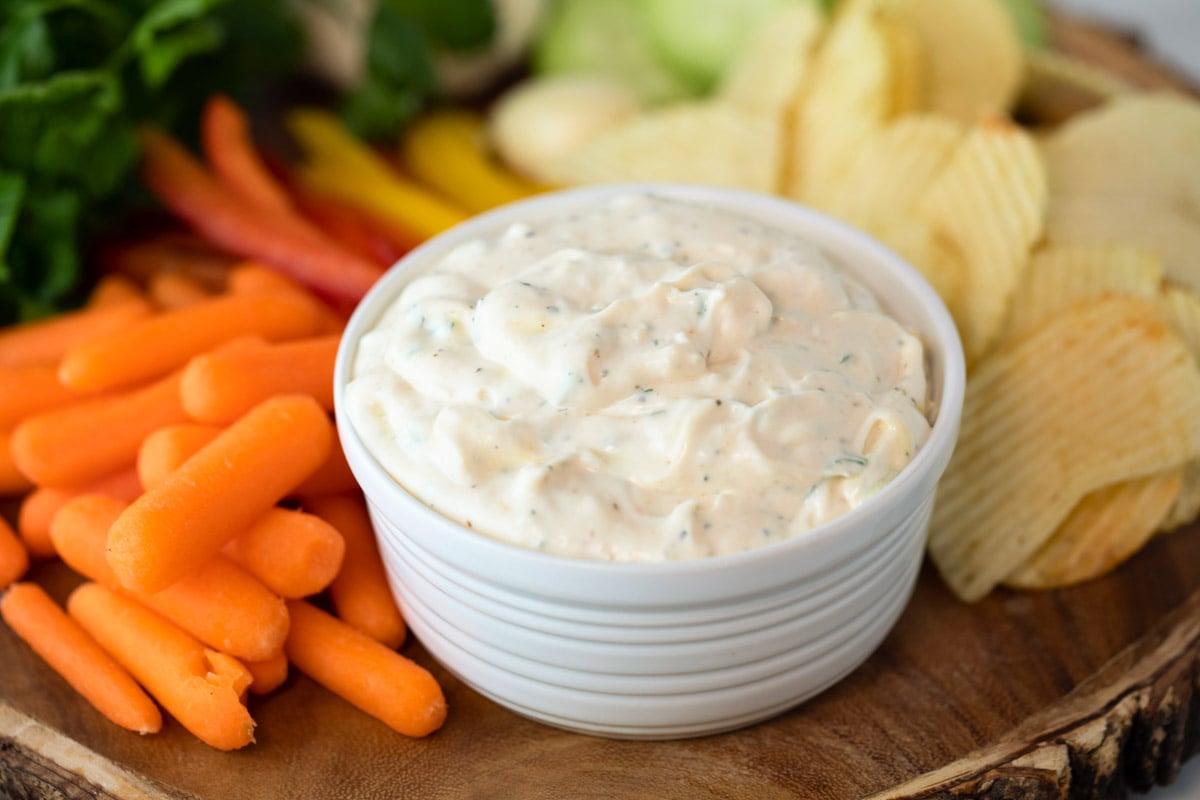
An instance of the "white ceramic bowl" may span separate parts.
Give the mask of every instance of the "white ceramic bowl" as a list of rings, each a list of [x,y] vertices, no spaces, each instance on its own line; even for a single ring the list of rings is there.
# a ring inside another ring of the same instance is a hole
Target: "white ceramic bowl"
[[[888,633],[906,605],[920,567],[935,489],[956,441],[965,381],[963,355],[954,325],[937,295],[912,267],[862,232],[783,199],[733,190],[671,185],[631,186],[608,185],[544,195],[481,215],[431,240],[402,259],[365,298],[347,326],[336,368],[335,395],[340,436],[350,465],[366,496],[392,586],[412,631],[436,659],[471,687],[518,713],[564,729],[617,738],[668,739],[728,731],[777,715],[837,682],[864,661]],[[451,247],[519,220],[534,219],[602,201],[617,194],[648,189],[670,197],[721,207],[799,232],[871,288],[891,314],[916,330],[926,344],[936,418],[929,440],[900,475],[860,508],[798,537],[737,554],[665,563],[610,563],[550,555],[494,540],[449,521],[410,496],[374,459],[347,418],[343,399],[357,343],[407,283]]]

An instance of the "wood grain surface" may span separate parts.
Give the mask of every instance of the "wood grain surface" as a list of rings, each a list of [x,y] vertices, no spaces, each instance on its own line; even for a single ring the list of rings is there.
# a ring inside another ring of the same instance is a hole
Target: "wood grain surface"
[[[298,675],[272,697],[251,699],[259,741],[243,751],[224,753],[208,748],[168,719],[161,734],[146,738],[115,728],[79,699],[5,627],[0,625],[0,796],[18,798],[101,798],[175,800],[442,798],[823,798],[1114,798],[1172,780],[1181,762],[1200,748],[1200,525],[1156,539],[1129,563],[1103,579],[1066,590],[1037,593],[998,592],[971,607],[953,599],[927,564],[905,614],[879,649],[858,671],[826,693],[770,722],[721,736],[665,743],[621,742],[565,733],[516,716],[479,696],[440,669],[415,641],[404,652],[432,669],[445,686],[451,714],[445,727],[429,739],[411,740],[394,733]],[[1131,55],[1129,43],[1061,18],[1054,34],[1061,46],[1160,86],[1175,80]],[[62,600],[77,579],[61,565],[43,564],[31,575]]]

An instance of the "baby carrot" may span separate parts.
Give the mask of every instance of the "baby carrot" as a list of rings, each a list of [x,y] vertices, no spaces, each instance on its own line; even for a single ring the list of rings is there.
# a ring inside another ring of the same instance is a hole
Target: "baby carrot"
[[[253,143],[245,113],[232,101],[223,95],[213,95],[205,105],[202,120],[201,141],[205,157],[221,181],[246,201],[260,208],[285,213],[291,213],[291,204],[286,193],[266,168]]]
[[[154,315],[122,329],[77,345],[64,354],[59,371],[60,381],[74,389],[107,389],[123,387],[157,377],[184,365],[191,358],[240,336],[257,335],[270,339],[282,340],[312,336],[320,323],[316,305],[290,293],[278,292],[253,296],[223,295]]]
[[[12,446],[12,432],[4,429],[0,429],[0,497],[19,495],[31,489],[33,485],[31,481],[19,467]]]
[[[13,432],[11,446],[15,463],[30,480],[42,486],[63,487],[81,486],[134,465],[139,447],[147,434],[163,426],[188,420],[179,397],[180,373],[176,372],[147,386],[85,400],[27,418]]]
[[[147,291],[149,298],[158,309],[171,310],[186,307],[212,298],[214,293],[211,289],[186,273],[162,270],[153,274],[148,282]]]
[[[127,276],[138,284],[146,285],[156,273],[167,271],[182,273],[215,291],[223,286],[231,266],[236,262],[235,258],[195,234],[174,231],[150,236],[139,236],[137,240],[107,247],[100,252],[99,259],[102,267],[110,272]]]
[[[29,555],[35,558],[51,558],[57,555],[50,537],[50,522],[58,509],[74,495],[71,490],[42,487],[30,491],[22,500],[18,511],[17,528],[21,540]]]
[[[128,672],[101,647],[76,621],[72,619],[35,583],[19,583],[11,587],[0,600],[0,616],[28,645],[94,707],[114,724],[139,733],[155,733],[161,729],[161,712]]]
[[[176,425],[170,425],[153,432],[144,439],[138,454],[137,473],[141,488],[147,490],[159,484],[185,461],[214,439],[223,430],[222,426],[199,423],[183,423]],[[359,487],[350,469],[343,450],[337,443],[335,432],[334,444],[324,462],[289,494],[300,497],[357,491]]]
[[[188,730],[209,745],[222,750],[237,749],[253,742],[254,722],[241,699],[251,681],[250,673],[236,659],[204,647],[199,641],[135,600],[95,583],[85,583],[71,593],[67,603],[68,613],[172,715]]]
[[[359,495],[329,495],[305,498],[305,508],[328,522],[341,533],[345,542],[345,553],[341,570],[329,588],[329,595],[337,616],[358,630],[392,648],[399,648],[406,636],[406,625],[390,589],[365,504]]]
[[[205,644],[239,658],[258,660],[269,658],[281,650],[288,627],[288,617],[283,601],[246,571],[224,557],[214,557],[198,568],[196,573],[183,578],[157,593],[131,593],[145,605],[170,620]],[[51,524],[51,534],[56,550],[67,565],[85,577],[103,585],[117,588],[118,582],[106,558],[106,546],[109,528],[128,504],[102,495],[84,495],[72,499],[59,510]]]
[[[306,287],[288,277],[279,271],[252,261],[247,261],[239,264],[230,271],[226,287],[229,292],[235,294],[253,294],[275,291],[293,291],[317,304],[322,317],[318,334],[339,333],[343,330],[349,314],[341,315],[328,303],[321,300]]]
[[[315,594],[325,589],[339,572],[344,556],[345,544],[342,535],[328,523],[312,514],[281,508],[272,508],[247,530],[239,534],[224,547],[223,553],[259,579],[269,589],[282,597],[293,599]]]
[[[300,395],[280,395],[265,401],[240,418],[172,473],[165,481],[135,500],[115,522],[109,537],[109,559],[123,586],[149,592],[158,591],[192,571],[217,552],[231,538],[246,529],[327,459],[333,440],[332,425],[325,411],[311,398]]]
[[[195,423],[181,423],[163,427],[147,435],[139,448],[136,466],[137,475],[143,490],[148,490],[162,483],[169,475],[189,458],[218,436],[222,429],[218,426]]]
[[[145,302],[145,298],[141,290],[135,282],[127,276],[116,273],[109,273],[99,279],[87,298],[86,307],[95,309],[109,307],[129,301]]]
[[[79,343],[124,327],[135,320],[150,315],[150,305],[141,299],[118,305],[67,312],[41,320],[16,325],[0,331],[0,367],[12,367],[56,363],[67,350]]]
[[[426,669],[393,650],[303,600],[293,600],[288,603],[292,624],[285,648],[290,663],[321,685],[402,734],[418,737],[428,735],[442,726],[446,715],[446,704],[441,687]]]
[[[21,578],[29,568],[29,555],[25,547],[5,519],[0,516],[0,590]]]
[[[265,261],[307,285],[331,295],[354,300],[361,298],[383,271],[378,266],[346,250],[327,238],[314,236],[306,230],[298,230],[293,221],[275,214],[264,213],[229,190],[212,176],[182,145],[160,130],[148,128],[141,133],[142,179],[166,207],[211,241],[238,256]]]
[[[66,405],[83,398],[80,393],[64,385],[58,380],[57,367],[53,363],[15,367],[0,367],[0,429],[13,427],[26,417]]]
[[[307,294],[308,289],[275,269],[253,261],[244,261],[237,264],[230,270],[227,282],[227,291],[237,294],[251,294],[267,291],[297,291]]]
[[[332,335],[278,343],[266,343],[209,352],[191,360],[184,371],[181,382],[181,398],[184,408],[194,419],[205,422],[228,422],[237,418],[258,403],[276,394],[305,394],[315,398],[328,412],[333,410],[333,373],[340,336]]]
[[[260,661],[280,652],[289,626],[289,616],[283,601],[246,570],[224,557],[217,556],[210,559],[193,574],[185,577],[158,593],[137,595],[142,602],[193,635],[202,642],[235,658]]]
[[[60,508],[73,498],[83,494],[102,494],[129,503],[141,493],[141,486],[136,473],[133,469],[126,469],[81,488],[61,488],[39,487],[28,493],[22,501],[18,513],[18,533],[32,557],[47,558],[58,555],[51,536],[51,522]]]
[[[359,487],[347,462],[344,451],[338,443],[335,432],[335,443],[328,458],[317,470],[298,486],[293,494],[300,497],[358,491]]]
[[[285,654],[282,650],[273,656],[260,661],[242,661],[243,666],[251,673],[252,681],[249,687],[249,693],[257,695],[266,695],[278,688],[286,681],[289,673],[289,665]]]

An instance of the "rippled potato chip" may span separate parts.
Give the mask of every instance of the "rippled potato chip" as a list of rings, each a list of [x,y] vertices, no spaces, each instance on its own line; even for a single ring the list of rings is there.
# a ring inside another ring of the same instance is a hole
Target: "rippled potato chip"
[[[1166,274],[1172,280],[1200,289],[1200,102],[1169,93],[1130,93],[1115,96],[1098,109],[1077,115],[1046,138],[1043,144],[1050,192],[1046,234],[1050,241],[1074,244],[1129,243],[1155,250],[1164,260]]]
[[[1183,338],[1195,358],[1200,362],[1200,293],[1185,286],[1169,285],[1163,288],[1159,298],[1160,308],[1173,329]]]
[[[884,0],[843,0],[817,49],[800,101],[795,106],[791,127],[793,144],[783,188],[785,194],[823,208],[831,191],[844,179],[845,169],[861,148],[897,113],[896,81],[904,71],[895,69],[898,61],[913,54],[895,45],[904,39],[890,29],[896,23],[887,16]]]
[[[1008,112],[1013,105],[1021,85],[1024,61],[1021,45],[1011,15],[1000,0],[893,0],[890,7],[915,37],[921,60],[919,77],[921,110],[943,115],[968,123]]]
[[[1012,297],[1024,274],[1032,246],[1042,234],[1046,200],[1045,170],[1031,135],[1013,124],[999,119],[971,127],[919,202],[915,215],[945,239],[962,260],[963,276],[956,295],[946,300],[958,326],[968,360],[977,358],[989,348],[1000,332]]]
[[[968,382],[958,445],[939,487],[929,538],[929,554],[950,588],[965,601],[978,601],[1039,551],[1081,499],[1099,488],[1177,467],[1200,455],[1200,372],[1182,340],[1169,329],[1153,303],[1137,297],[1118,295],[1077,302],[1020,340],[989,354],[974,367]]]
[[[1104,487],[1085,495],[1043,546],[1026,562],[1004,580],[1006,586],[1025,589],[1046,589],[1072,585],[1102,576],[1121,564],[1140,549],[1155,533],[1180,494],[1182,466]]]
[[[896,218],[877,221],[867,228],[870,233],[888,246],[923,275],[943,300],[948,303],[959,294],[965,271],[962,260],[957,253],[947,249],[942,241],[930,227],[920,222]]]
[[[1185,464],[1182,471],[1180,489],[1174,503],[1159,525],[1159,531],[1168,532],[1194,521],[1200,513],[1200,459],[1193,459]]]
[[[1138,247],[1113,245],[1079,246],[1051,245],[1034,252],[1023,279],[1014,296],[1003,338],[1013,340],[1078,300],[1110,293],[1135,295],[1150,300],[1158,298],[1163,277],[1161,260],[1151,252]]]
[[[786,114],[795,104],[804,81],[811,69],[812,51],[824,28],[825,18],[814,3],[796,3],[781,6],[764,23],[761,30],[734,65],[718,87],[717,96],[731,105],[750,114],[769,116]]]
[[[872,228],[881,222],[888,223],[909,217],[922,194],[946,165],[965,134],[965,127],[949,118],[925,114],[907,114],[889,123],[859,149],[850,161],[844,179],[830,191],[824,209],[852,223]]]
[[[1186,286],[1166,285],[1159,297],[1159,307],[1168,323],[1183,339],[1194,357],[1200,363],[1200,294]],[[1160,530],[1170,531],[1194,521],[1200,514],[1200,460],[1192,460],[1183,469],[1181,489],[1175,503],[1160,525]]]
[[[781,125],[777,120],[761,115],[748,114],[722,101],[679,103],[641,114],[595,135],[579,148],[548,165],[543,179],[548,183],[564,185],[615,182],[663,181],[713,185],[767,192],[776,191],[781,161]]]

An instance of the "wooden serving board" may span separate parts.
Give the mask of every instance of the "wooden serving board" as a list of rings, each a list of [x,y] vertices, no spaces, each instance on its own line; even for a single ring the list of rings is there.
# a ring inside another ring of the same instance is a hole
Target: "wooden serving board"
[[[440,669],[415,641],[404,652],[433,670],[445,687],[451,712],[445,728],[423,741],[399,736],[297,674],[272,697],[251,699],[258,743],[234,754],[209,749],[169,719],[161,734],[146,738],[118,729],[94,712],[8,630],[0,625],[0,796],[18,798],[103,798],[173,800],[440,798],[826,798],[1113,798],[1172,781],[1181,762],[1200,748],[1200,524],[1156,540],[1114,574],[1077,588],[1043,593],[998,592],[973,607],[956,602],[927,564],[911,603],[895,629],[864,666],[825,694],[770,722],[725,735],[667,743],[618,742],[565,733],[515,716],[477,695]],[[1173,84],[1169,74],[1141,60],[1130,44],[1076,22],[1057,19],[1055,31],[1059,48],[1111,67],[1143,87]],[[77,581],[65,568],[46,563],[31,574],[61,600]]]

